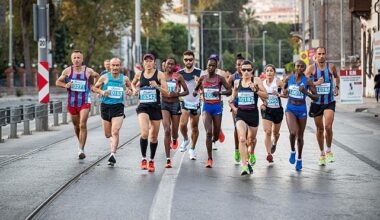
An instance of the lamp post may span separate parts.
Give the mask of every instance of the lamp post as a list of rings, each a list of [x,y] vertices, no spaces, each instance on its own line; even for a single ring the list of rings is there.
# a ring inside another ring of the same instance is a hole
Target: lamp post
[[[262,64],[263,62],[263,68],[264,68],[266,64],[265,51],[265,36],[267,32],[265,29],[262,34],[263,36],[262,41],[263,39],[263,59]]]
[[[281,68],[281,50],[282,40],[279,40],[279,61],[278,68]]]
[[[191,20],[190,13],[190,8],[191,0],[188,0],[187,3],[187,7],[188,7],[187,11],[188,15],[188,50],[191,50],[191,42],[190,27],[191,29],[190,25],[191,21],[190,18]]]

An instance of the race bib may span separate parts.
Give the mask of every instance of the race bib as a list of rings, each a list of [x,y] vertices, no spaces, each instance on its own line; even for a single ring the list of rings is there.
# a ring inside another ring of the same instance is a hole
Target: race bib
[[[219,92],[219,89],[217,88],[204,88],[204,96],[205,100],[219,100],[219,97],[217,96],[215,96],[211,93],[215,92]]]
[[[279,97],[275,95],[269,94],[268,93],[267,106],[267,107],[272,108],[279,108],[280,106]]]
[[[297,99],[303,99],[304,97],[303,93],[299,91],[299,87],[300,86],[296,85],[292,84],[294,85],[289,85],[288,91],[289,93],[289,97],[291,97]]]
[[[239,106],[246,105],[251,105],[255,104],[254,96],[254,92],[252,91],[245,92],[241,91],[239,92],[238,93],[238,104]]]
[[[175,92],[177,87],[176,88],[177,84],[176,86],[176,81],[172,80],[174,81],[170,80],[172,81],[167,81],[168,89],[169,92]]]
[[[123,95],[124,90],[123,89],[122,87],[110,86],[108,86],[107,89],[109,92],[109,96],[108,96],[109,98],[120,99]]]
[[[184,102],[184,106],[186,109],[190,109],[194,110],[198,109],[198,103],[193,103],[185,101]]]
[[[140,99],[140,103],[152,103],[157,102],[157,93],[155,88],[142,88],[144,89],[140,89],[139,97]]]
[[[323,84],[316,86],[316,90],[318,95],[325,95],[330,94],[330,92],[331,84],[329,83],[323,83]]]
[[[85,92],[86,88],[86,81],[84,80],[78,80],[72,79],[71,82],[72,83],[71,86],[71,91],[81,92]]]

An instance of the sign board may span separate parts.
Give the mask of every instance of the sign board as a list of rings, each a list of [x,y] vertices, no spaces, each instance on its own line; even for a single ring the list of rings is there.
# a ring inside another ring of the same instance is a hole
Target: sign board
[[[46,48],[47,47],[47,43],[46,38],[39,38],[38,44],[39,46],[39,48]]]
[[[300,60],[302,60],[302,61],[306,63],[304,64],[308,65],[309,62],[308,55],[307,51],[301,51],[300,54]]]
[[[375,32],[373,36],[373,62],[375,69],[375,73],[379,72],[376,70],[380,69],[380,32]]]
[[[341,70],[340,73],[340,102],[343,104],[358,104],[363,103],[363,82],[361,70]]]
[[[314,61],[314,49],[313,48],[309,48],[308,51],[308,56],[310,61]]]

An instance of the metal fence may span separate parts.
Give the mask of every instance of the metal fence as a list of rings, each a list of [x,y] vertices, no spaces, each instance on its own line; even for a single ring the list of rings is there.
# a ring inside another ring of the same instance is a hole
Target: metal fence
[[[9,125],[10,131],[8,138],[18,138],[17,129],[18,124],[23,123],[23,135],[31,135],[30,122],[34,120],[35,127],[35,131],[47,131],[49,128],[49,118],[53,118],[53,126],[58,126],[61,124],[68,124],[67,115],[67,100],[54,100],[46,104],[35,104],[21,105],[13,107],[0,108],[0,142],[4,142],[4,139],[2,137],[2,128]],[[91,95],[92,102],[90,112],[90,116],[100,115],[100,101],[95,95]],[[137,104],[137,96],[127,96],[125,102],[126,105],[128,106]]]

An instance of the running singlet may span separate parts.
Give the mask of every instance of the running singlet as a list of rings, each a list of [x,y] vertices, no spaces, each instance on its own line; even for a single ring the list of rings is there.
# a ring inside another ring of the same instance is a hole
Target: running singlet
[[[158,89],[151,87],[150,86],[149,81],[156,81],[157,84],[160,85],[160,83],[158,79],[158,70],[156,70],[152,77],[149,79],[145,78],[144,75],[144,70],[141,74],[140,80],[140,84],[139,99],[141,104],[155,105],[159,105],[160,101],[160,92]]]
[[[111,73],[107,72],[106,74],[107,74],[108,81],[107,83],[103,85],[101,89],[104,91],[108,90],[109,91],[109,95],[108,97],[104,96],[101,97],[101,102],[107,104],[112,104],[123,103],[124,101],[124,93],[125,89],[124,80],[124,75],[122,74],[119,75],[119,79],[117,79],[113,78]]]
[[[315,62],[314,67],[315,71],[314,72],[311,76],[311,81],[315,82],[319,80],[319,78],[323,77],[324,81],[321,85],[316,86],[316,91],[319,96],[317,102],[316,100],[316,104],[328,104],[334,101],[335,101],[334,96],[334,89],[332,88],[335,88],[334,83],[334,77],[333,73],[330,72],[329,67],[329,63],[326,63],[326,66],[324,70],[319,69],[317,64]]]
[[[71,107],[80,107],[83,105],[81,104],[86,104],[91,103],[89,95],[90,93],[90,88],[86,74],[87,67],[85,65],[84,67],[84,71],[79,73],[74,72],[74,69],[72,65],[71,68],[71,72],[67,79],[68,82],[71,82],[71,88],[67,89],[68,93],[68,105]]]
[[[202,83],[203,85],[203,98],[205,103],[214,104],[219,103],[221,102],[220,95],[214,96],[213,93],[215,92],[219,92],[221,91],[221,87],[220,82],[219,75],[215,74],[214,81],[215,82],[208,82],[209,78],[209,75],[206,75]]]
[[[195,98],[192,94],[193,89],[194,90],[196,85],[195,78],[196,77],[200,78],[199,77],[201,76],[202,70],[196,68],[195,67],[191,73],[186,73],[184,69],[180,70],[179,73],[180,74],[182,75],[184,79],[189,91],[190,91],[188,95],[181,97],[184,103],[184,107],[188,109],[193,109],[195,110],[199,108],[199,101],[200,103],[199,93]]]
[[[178,84],[178,82],[176,78],[177,78],[177,73],[173,73],[172,76],[172,78],[168,80],[166,80],[168,88],[168,91],[171,92],[177,92],[179,87]]]
[[[298,84],[295,80],[295,74],[292,74],[289,79],[288,84],[288,93],[289,99],[299,101],[304,101],[306,97],[307,96],[300,91],[299,92],[299,87],[302,86],[307,90],[308,89],[307,80],[306,76],[302,76],[301,80]]]
[[[268,94],[267,105],[267,107],[272,108],[280,108],[281,106],[281,100],[279,96],[271,94],[274,93],[272,92],[278,90],[277,82],[277,78],[274,78],[271,84],[271,85],[268,86],[267,83],[268,83],[268,79],[265,79],[263,83],[266,90]]]
[[[238,104],[238,108],[242,110],[249,110],[257,108],[257,104],[258,96],[250,87],[243,87],[242,82],[242,80],[239,80],[238,91],[237,100]]]

